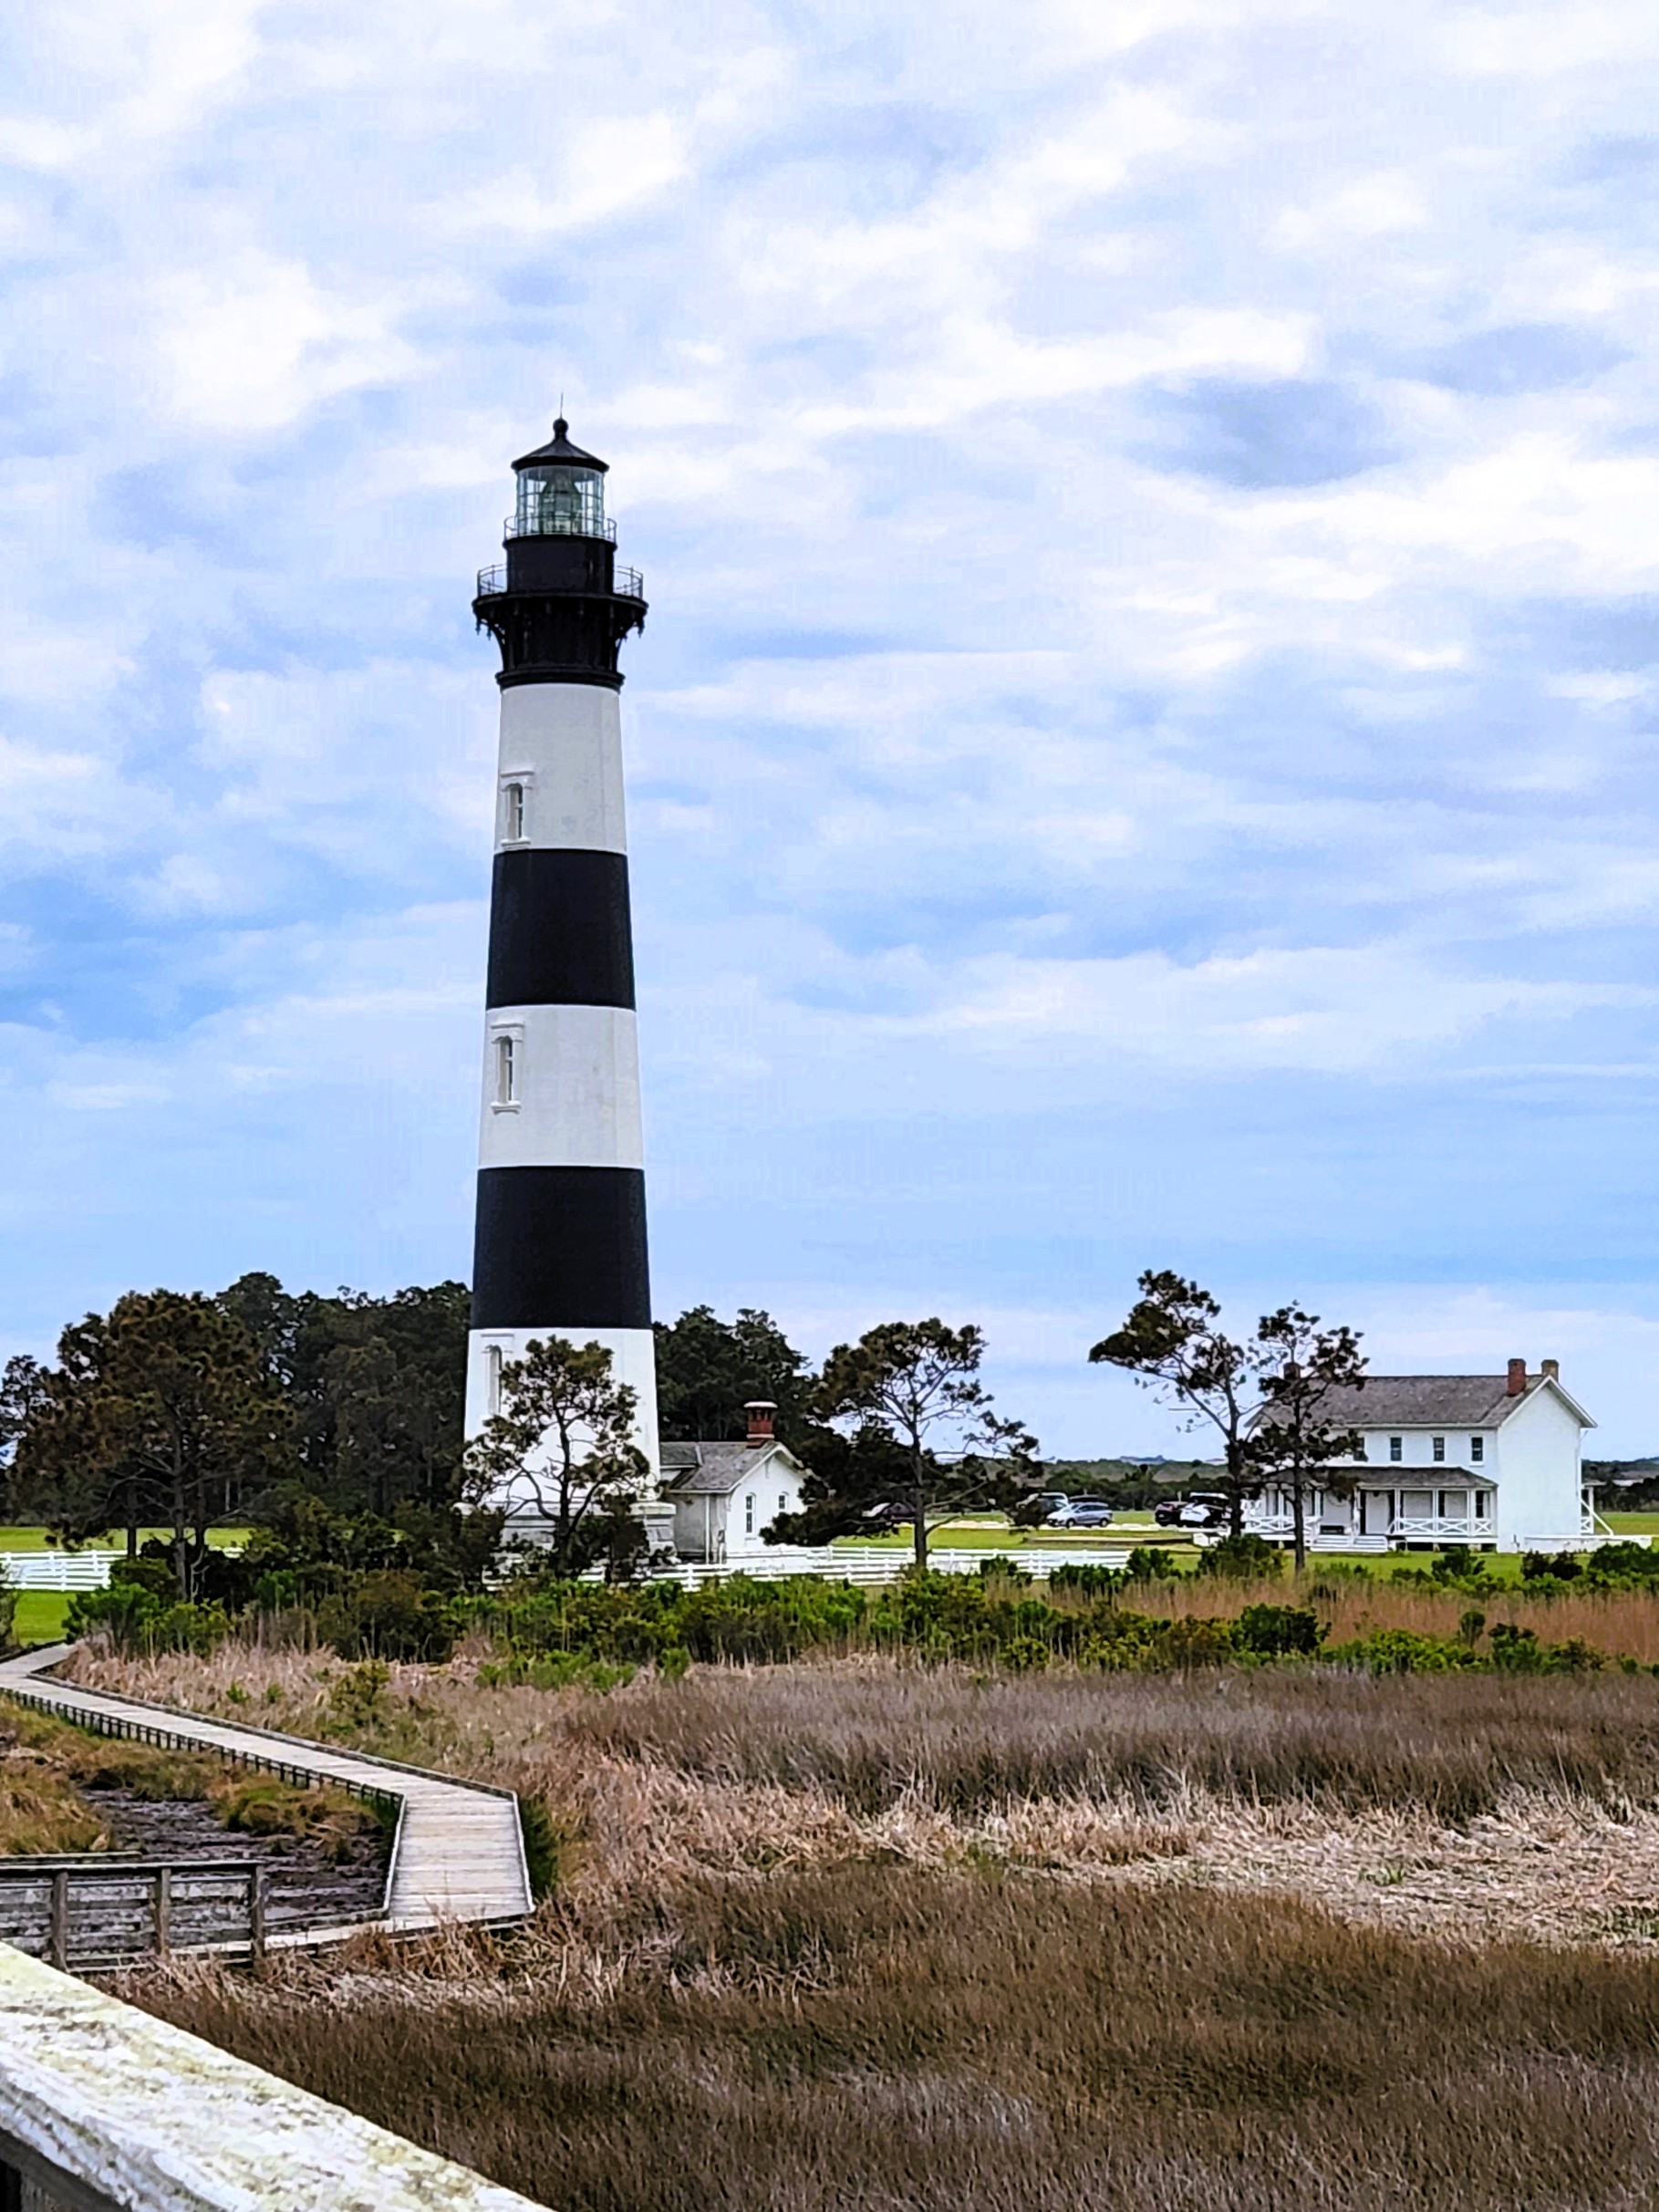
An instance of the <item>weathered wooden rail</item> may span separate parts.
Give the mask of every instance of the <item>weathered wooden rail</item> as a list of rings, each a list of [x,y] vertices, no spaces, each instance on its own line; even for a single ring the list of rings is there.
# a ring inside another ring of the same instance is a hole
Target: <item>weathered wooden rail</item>
[[[223,1722],[78,1687],[45,1677],[68,1648],[57,1646],[0,1663],[0,1695],[86,1728],[171,1749],[210,1751],[305,1786],[327,1782],[397,1811],[382,1912],[371,1924],[396,1934],[414,1933],[457,1922],[503,1926],[524,1919],[533,1908],[516,1795],[490,1784],[462,1781],[365,1753],[344,1751],[247,1725]],[[338,1926],[270,1936],[272,1946],[337,1940],[347,1931]]]
[[[18,1855],[0,1859],[0,1940],[58,1968],[85,1972],[109,1968],[149,1955],[167,1956],[175,1949],[264,1957],[268,1938],[268,1866],[262,1859],[204,1858],[154,1861],[118,1854],[83,1854],[66,1856]]]
[[[531,2202],[84,1984],[0,1945],[0,2212],[538,2212]]]

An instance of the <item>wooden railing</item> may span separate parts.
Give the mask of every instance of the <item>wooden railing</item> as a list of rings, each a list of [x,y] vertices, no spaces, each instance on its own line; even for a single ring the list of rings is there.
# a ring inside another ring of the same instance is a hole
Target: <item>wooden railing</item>
[[[267,1946],[268,1870],[264,1861],[207,1858],[153,1861],[117,1854],[65,1856],[17,1855],[0,1858],[0,1939],[57,1968],[86,1971],[114,1967],[150,1955],[167,1956],[173,1948],[264,1957]]]
[[[0,2212],[288,2212],[354,2207],[393,2212],[538,2212],[530,2202],[120,2001],[0,1945]]]

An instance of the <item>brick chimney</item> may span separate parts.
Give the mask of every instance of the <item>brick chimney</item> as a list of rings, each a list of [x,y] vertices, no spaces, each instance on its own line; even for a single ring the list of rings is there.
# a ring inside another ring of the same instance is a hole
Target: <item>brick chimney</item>
[[[747,1442],[752,1447],[765,1445],[773,1441],[773,1423],[777,1408],[774,1401],[749,1401],[744,1407],[748,1421]]]
[[[1527,1386],[1527,1371],[1525,1358],[1511,1357],[1508,1363],[1507,1395],[1513,1397],[1523,1394]]]
[[[1540,1371],[1542,1376],[1558,1382],[1560,1378],[1560,1361],[1554,1358],[1545,1358],[1540,1361]]]

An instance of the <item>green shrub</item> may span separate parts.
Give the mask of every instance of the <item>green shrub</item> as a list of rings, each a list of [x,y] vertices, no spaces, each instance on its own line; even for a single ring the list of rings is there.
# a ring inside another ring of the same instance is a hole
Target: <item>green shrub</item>
[[[1131,1583],[1172,1580],[1178,1572],[1173,1555],[1166,1549],[1157,1546],[1137,1546],[1131,1550],[1124,1573]]]
[[[1478,1664],[1467,1646],[1455,1639],[1439,1637],[1402,1628],[1374,1629],[1366,1636],[1342,1646],[1328,1648],[1325,1656],[1334,1662],[1380,1674],[1417,1674],[1447,1672]]]
[[[1051,1591],[1073,1591],[1087,1595],[1107,1595],[1122,1588],[1125,1575],[1097,1563],[1071,1561],[1057,1565],[1050,1575],[1048,1585]],[[1131,1554],[1131,1562],[1167,1561],[1169,1554],[1160,1551],[1137,1547]],[[1135,1579],[1160,1579],[1162,1570],[1138,1573]]]
[[[1315,1655],[1329,1631],[1312,1609],[1290,1604],[1258,1604],[1244,1607],[1236,1625],[1235,1635],[1239,1648],[1260,1658]]]
[[[1269,1541],[1258,1535],[1246,1533],[1229,1537],[1201,1552],[1198,1563],[1198,1574],[1244,1580],[1274,1578],[1281,1573],[1283,1555]]]

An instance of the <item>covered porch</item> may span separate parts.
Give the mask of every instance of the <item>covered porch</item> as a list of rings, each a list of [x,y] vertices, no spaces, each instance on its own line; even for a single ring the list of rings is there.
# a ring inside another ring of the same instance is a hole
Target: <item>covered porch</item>
[[[1415,1544],[1433,1548],[1497,1542],[1497,1484],[1460,1469],[1440,1470],[1434,1484],[1405,1484],[1369,1479],[1357,1483],[1350,1495],[1317,1489],[1309,1494],[1304,1510],[1305,1530],[1310,1550],[1376,1552]],[[1279,1543],[1293,1541],[1291,1497],[1277,1486],[1270,1486],[1247,1513],[1246,1531]]]

